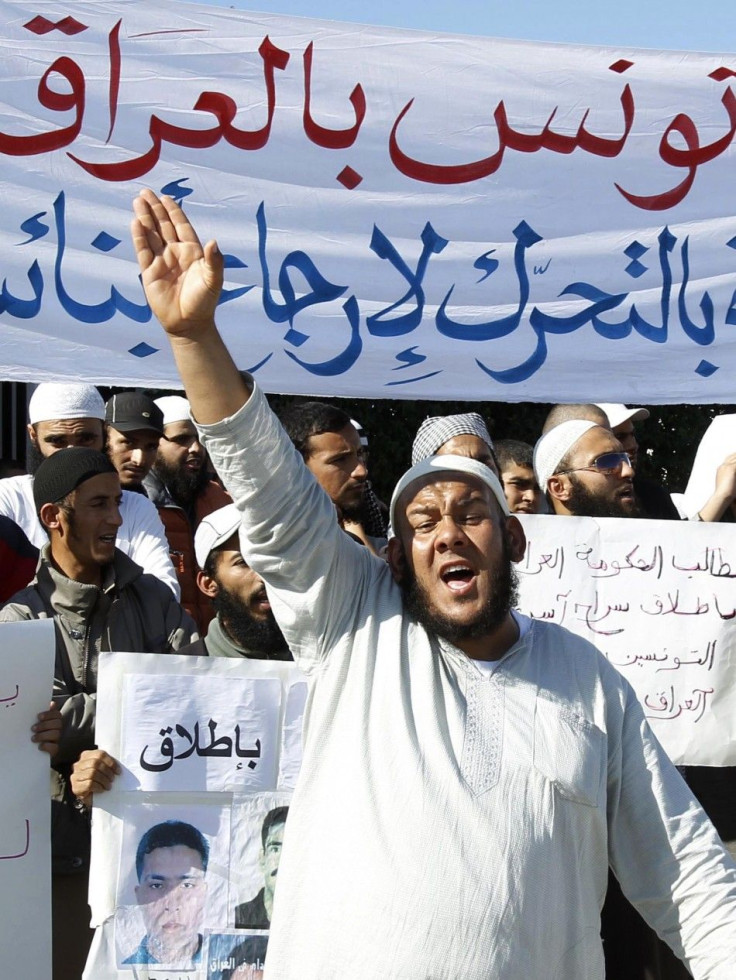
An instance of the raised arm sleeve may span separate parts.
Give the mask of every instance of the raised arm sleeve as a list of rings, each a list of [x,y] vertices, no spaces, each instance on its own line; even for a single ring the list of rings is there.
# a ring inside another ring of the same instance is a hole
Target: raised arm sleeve
[[[252,396],[236,415],[209,426],[198,426],[202,440],[219,475],[242,514],[241,549],[247,562],[263,577],[278,620],[296,660],[308,671],[354,627],[354,617],[365,589],[369,589],[375,576],[386,570],[386,565],[343,532],[338,523],[334,506],[307,468],[270,408],[263,394],[255,385]]]

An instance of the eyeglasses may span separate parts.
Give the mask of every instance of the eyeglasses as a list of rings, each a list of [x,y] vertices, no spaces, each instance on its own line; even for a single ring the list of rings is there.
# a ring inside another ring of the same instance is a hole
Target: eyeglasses
[[[595,459],[587,466],[578,467],[557,471],[562,474],[585,470],[598,472],[607,476],[619,476],[624,465],[631,467],[631,460],[629,454],[624,452],[610,452],[601,455]]]

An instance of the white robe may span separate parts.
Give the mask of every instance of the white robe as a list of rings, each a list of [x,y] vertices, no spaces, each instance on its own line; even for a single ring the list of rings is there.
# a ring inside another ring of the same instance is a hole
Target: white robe
[[[257,388],[247,405],[232,419],[199,428],[212,460],[243,515],[241,547],[248,563],[263,576],[290,650],[310,680],[302,769],[287,822],[266,965],[266,980],[599,980],[603,975],[599,914],[605,893],[609,861],[630,900],[690,966],[696,980],[733,980],[736,958],[736,869],[702,811],[658,744],[628,683],[589,643],[554,625],[535,621],[492,673],[482,673],[462,652],[425,631],[404,613],[401,594],[386,565],[339,530],[332,505],[271,415]]]

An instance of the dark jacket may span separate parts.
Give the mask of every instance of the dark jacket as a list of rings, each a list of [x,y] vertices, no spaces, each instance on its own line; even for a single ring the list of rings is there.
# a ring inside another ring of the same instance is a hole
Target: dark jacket
[[[166,487],[152,470],[143,481],[149,498],[155,505],[165,529],[170,551],[170,555],[181,589],[181,603],[195,621],[201,634],[214,616],[211,600],[198,589],[196,582],[198,569],[194,551],[194,534],[201,520],[214,511],[232,503],[230,495],[217,483],[210,481],[196,499],[192,515],[188,513],[174,501]]]

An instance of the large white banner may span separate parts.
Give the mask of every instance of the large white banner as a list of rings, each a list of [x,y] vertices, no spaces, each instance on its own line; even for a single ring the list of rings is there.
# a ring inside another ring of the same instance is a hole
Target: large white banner
[[[736,224],[734,56],[540,44],[375,28],[158,1],[120,0],[63,4],[0,2],[0,243],[3,259],[0,313],[6,378],[37,381],[81,377],[99,383],[176,387],[178,379],[164,339],[144,301],[128,235],[130,200],[144,184],[182,200],[204,237],[217,237],[227,260],[227,281],[218,320],[237,361],[271,391],[409,398],[733,402],[736,361]]]
[[[55,644],[53,621],[20,622],[0,624],[0,642],[2,646],[2,672],[0,680],[0,866],[0,960],[3,978],[31,977],[35,980],[51,980],[51,861],[50,838],[49,756],[31,742],[31,729],[38,713],[47,709],[52,694]]]
[[[301,731],[307,683],[294,664],[240,659],[110,653],[100,656],[96,737],[98,744],[120,762],[122,770],[110,791],[94,796],[90,898],[95,936],[84,976],[90,980],[204,980],[228,980],[232,977],[260,979],[267,946],[270,915],[289,803],[301,761]]]
[[[528,545],[524,560],[516,566],[520,584],[519,610],[533,617],[558,623],[595,644],[634,687],[649,722],[671,759],[678,764],[736,766],[736,526],[683,522],[677,525],[664,521],[523,516]]]

